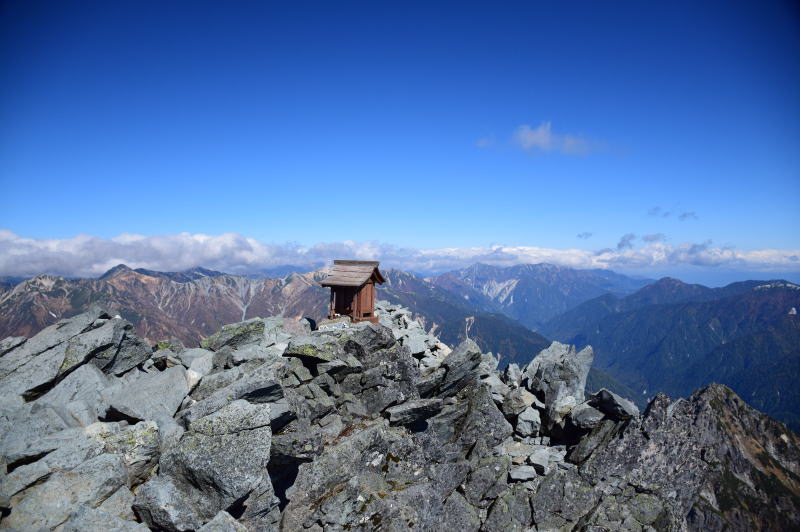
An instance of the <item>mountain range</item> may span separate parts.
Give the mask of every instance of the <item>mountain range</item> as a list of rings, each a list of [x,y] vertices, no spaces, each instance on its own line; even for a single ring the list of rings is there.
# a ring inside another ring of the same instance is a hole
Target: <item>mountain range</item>
[[[327,313],[328,291],[317,284],[325,276],[325,270],[308,273],[293,273],[278,279],[254,278],[199,268],[178,272],[161,272],[118,265],[96,279],[72,279],[43,275],[24,281],[16,286],[0,285],[0,337],[17,335],[30,336],[56,321],[85,311],[92,302],[99,302],[131,322],[139,334],[151,343],[174,337],[186,345],[197,345],[201,339],[215,332],[224,324],[256,316],[277,315],[320,319]],[[378,288],[378,297],[408,307],[420,321],[447,343],[455,344],[467,338],[474,339],[483,350],[495,352],[502,368],[513,362],[523,366],[538,352],[550,345],[550,340],[526,327],[487,303],[476,305],[476,299],[443,288],[435,282],[404,271],[390,268],[384,271],[387,283]],[[589,376],[589,389],[609,388],[626,395],[632,391],[608,375],[593,368]],[[558,275],[574,278],[583,276],[573,270],[555,267],[550,268],[514,269],[519,273],[541,277],[541,271],[549,271],[551,281],[558,282]],[[548,316],[565,303],[555,299],[556,307],[546,312]],[[528,280],[524,277],[517,285],[528,286]],[[576,297],[575,290],[567,290],[573,301]],[[545,291],[552,301],[552,291]],[[593,288],[585,294],[595,294]]]
[[[800,429],[800,391],[795,384],[800,371],[800,324],[796,312],[800,305],[800,286],[784,281],[745,281],[714,289],[665,278],[621,299],[609,294],[588,301],[548,322],[541,329],[548,337],[580,346],[592,345],[596,354],[595,365],[646,398],[662,391],[675,396],[686,396],[699,385],[714,381],[728,385],[753,406]]]
[[[622,296],[630,294],[653,281],[645,279],[637,279],[606,270],[579,270],[551,264],[524,264],[508,267],[502,267],[478,264],[462,269],[427,278],[429,282],[460,296],[486,311],[502,313],[535,330],[548,320],[592,298],[607,294]]]
[[[597,355],[589,378],[588,389],[608,388],[633,399],[641,406],[660,390],[679,397],[713,381],[726,384],[757,408],[800,429],[800,395],[793,383],[800,372],[800,333],[795,309],[800,308],[800,289],[785,281],[744,281],[716,289],[668,278],[649,282],[606,271],[584,271],[544,264],[503,268],[478,264],[471,267],[427,278],[391,268],[384,270],[388,282],[379,287],[378,297],[409,308],[423,325],[451,346],[469,338],[498,357],[501,369],[511,363],[524,365],[553,340],[583,346],[592,345]],[[326,270],[271,279],[233,275],[201,268],[178,272],[158,272],[119,265],[97,279],[71,279],[42,275],[15,285],[0,283],[0,337],[19,335],[30,336],[59,319],[79,314],[98,301],[131,322],[140,335],[152,343],[172,337],[193,346],[225,324],[257,316],[325,317],[329,292],[318,285]]]

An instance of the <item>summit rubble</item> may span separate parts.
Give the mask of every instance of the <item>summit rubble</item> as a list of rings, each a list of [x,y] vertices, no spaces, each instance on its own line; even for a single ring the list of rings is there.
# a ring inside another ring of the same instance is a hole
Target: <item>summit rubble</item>
[[[750,408],[728,388],[713,384],[682,400],[658,395],[642,414],[632,402],[604,389],[588,396],[584,389],[594,352],[554,342],[523,368],[512,363],[500,373],[497,359],[469,339],[451,348],[429,333],[401,306],[380,302],[375,309],[380,321],[317,331],[308,320],[256,318],[226,326],[192,349],[173,340],[149,349],[126,321],[98,308],[50,326],[33,337],[0,340],[0,529],[35,530],[411,530],[714,530],[791,529],[800,521],[800,439],[783,425]]]

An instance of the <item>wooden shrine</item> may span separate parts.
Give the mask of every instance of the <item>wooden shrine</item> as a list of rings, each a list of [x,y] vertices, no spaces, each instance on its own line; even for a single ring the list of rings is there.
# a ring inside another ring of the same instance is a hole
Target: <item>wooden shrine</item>
[[[329,320],[348,315],[353,323],[365,321],[379,323],[374,310],[376,295],[375,285],[384,283],[385,279],[378,269],[379,261],[334,260],[334,268],[320,284],[331,288],[329,315]]]

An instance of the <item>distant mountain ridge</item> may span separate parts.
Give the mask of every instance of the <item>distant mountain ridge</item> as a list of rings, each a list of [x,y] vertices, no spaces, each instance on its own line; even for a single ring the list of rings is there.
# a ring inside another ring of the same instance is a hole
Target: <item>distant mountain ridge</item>
[[[101,303],[133,323],[138,334],[152,341],[174,336],[190,345],[196,345],[202,337],[211,333],[225,323],[240,321],[246,317],[279,315],[295,317],[323,315],[327,304],[327,290],[317,285],[320,273],[294,274],[282,279],[254,279],[197,268],[183,272],[155,272],[147,270],[137,271],[120,264],[97,279],[71,279],[42,275],[26,281],[0,294],[0,336],[22,335],[29,336],[62,318],[74,316],[84,311],[94,302]]]
[[[646,287],[632,295],[622,298],[607,295],[588,301],[547,323],[542,330],[549,338],[578,345],[592,345],[596,352],[595,365],[647,398],[660,391],[676,396],[686,395],[700,383],[720,382],[729,386],[752,405],[796,428],[800,428],[800,390],[795,384],[800,372],[800,324],[796,312],[800,305],[800,286],[784,281],[746,281],[714,289],[666,278]]]
[[[502,313],[535,330],[554,317],[588,300],[608,293],[619,296],[628,295],[648,284],[650,280],[636,279],[607,270],[578,270],[546,263],[536,264],[524,264],[508,267],[503,267],[480,264],[427,278],[431,283],[468,299],[488,312]]]
[[[119,273],[126,271],[134,271],[141,274],[153,277],[165,278],[173,281],[182,283],[189,282],[206,277],[217,277],[224,276],[229,274],[200,267],[193,268],[179,272],[163,272],[140,268],[132,269],[122,263],[104,273],[99,279],[104,280],[111,279]]]
[[[87,309],[92,302],[100,302],[133,323],[138,333],[152,342],[174,337],[189,345],[197,345],[200,339],[215,332],[223,324],[257,316],[285,315],[295,317],[306,316],[316,319],[326,316],[329,291],[317,285],[325,273],[321,271],[302,274],[293,273],[282,279],[252,278],[197,268],[181,272],[161,272],[118,265],[96,279],[67,279],[46,275],[39,276],[12,287],[0,287],[0,337],[15,335],[30,336],[60,319],[73,316]],[[523,365],[552,342],[503,314],[486,312],[474,302],[439,287],[414,274],[390,268],[384,271],[388,282],[378,288],[378,297],[410,308],[418,319],[448,344],[456,344],[469,337],[485,350],[495,352],[502,368],[513,362]],[[630,396],[631,391],[606,374],[592,368],[588,383],[588,389],[608,388]]]

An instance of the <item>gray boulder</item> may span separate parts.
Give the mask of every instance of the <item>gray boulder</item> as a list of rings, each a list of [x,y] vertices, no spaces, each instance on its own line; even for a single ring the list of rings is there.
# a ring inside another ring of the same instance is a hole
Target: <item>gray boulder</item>
[[[391,425],[406,425],[425,420],[430,417],[437,414],[442,408],[442,400],[433,398],[435,399],[419,399],[405,402],[399,405],[386,409]]]
[[[521,466],[516,466],[510,469],[509,476],[512,480],[517,481],[525,481],[533,479],[537,477],[537,472],[535,468],[531,466],[523,465],[519,465]]]
[[[536,398],[536,396],[524,388],[514,388],[505,395],[502,405],[502,410],[507,417],[512,418],[518,415],[524,410],[533,406],[543,406]]]
[[[469,503],[478,508],[486,508],[500,495],[508,489],[507,478],[511,460],[508,455],[487,457],[477,463],[464,484],[464,494]]]
[[[479,377],[477,370],[481,362],[482,357],[480,349],[474,341],[466,339],[442,361],[442,368],[446,371],[438,388],[438,397],[444,397],[454,395]]]
[[[28,400],[34,399],[45,393],[62,379],[78,367],[89,361],[105,373],[119,375],[144,362],[150,355],[150,349],[142,340],[134,335],[132,325],[122,319],[112,319],[108,313],[97,307],[89,311],[51,326],[39,332],[36,336],[12,349],[0,358],[0,395],[19,395]]]
[[[255,404],[271,404],[270,413],[273,419],[273,425],[277,428],[281,427],[294,417],[285,398],[283,388],[271,365],[263,364],[249,372],[239,371],[235,376],[239,378],[212,393],[207,397],[195,403],[180,414],[180,419],[188,429],[197,420],[217,411],[236,400],[243,400]]]
[[[208,337],[202,340],[200,346],[205,349],[216,351],[220,350],[223,346],[229,346],[235,349],[244,345],[259,343],[264,339],[265,334],[265,324],[263,319],[259,318],[254,318],[242,322],[225,325],[220,330]]]
[[[81,505],[75,510],[64,524],[60,532],[146,532],[150,529],[143,524],[128,520],[123,519],[110,513],[84,505]]]
[[[215,517],[200,528],[198,532],[247,532],[248,529],[242,524],[237,521],[226,511],[220,511]]]
[[[621,421],[633,418],[639,417],[639,409],[634,403],[606,389],[602,389],[592,396],[587,402],[593,407],[612,419]]]
[[[125,380],[103,391],[102,395],[108,406],[107,416],[112,411],[120,415],[137,420],[154,420],[161,417],[172,417],[178,409],[185,397],[189,392],[186,376],[186,369],[182,366],[174,366],[160,372],[156,371],[148,373],[140,372],[131,375]]]
[[[105,413],[106,407],[101,396],[101,391],[113,384],[115,380],[106,375],[95,366],[89,363],[78,368],[67,376],[52,389],[38,399],[36,404],[53,408],[69,426],[86,426],[95,422]]]
[[[22,530],[52,529],[65,522],[76,508],[82,504],[95,508],[127,482],[127,474],[122,458],[111,454],[104,454],[86,461],[70,471],[54,473],[46,482],[30,489],[21,501],[14,506],[10,514],[3,521],[3,527]]]
[[[313,364],[322,363],[345,358],[344,349],[334,336],[330,335],[316,334],[292,338],[283,354],[286,357],[295,357],[301,359],[306,363]]]
[[[271,437],[269,405],[254,405],[242,400],[237,400],[209,415],[194,422],[178,444],[162,456],[159,477],[144,484],[137,494],[135,506],[138,514],[151,526],[170,527],[177,530],[183,527],[198,528],[197,524],[211,519],[219,512],[251,493],[254,489],[269,482],[267,467],[270,455]],[[177,513],[165,514],[162,504],[175,499],[186,506]]]
[[[589,403],[585,402],[580,404],[573,408],[569,415],[569,418],[573,425],[582,430],[588,431],[592,429],[600,423],[604,416],[604,414],[598,410],[592,407]]]
[[[173,531],[197,530],[202,525],[203,521],[197,514],[190,501],[178,488],[175,483],[170,477],[156,476],[141,486],[137,491],[133,508],[137,516],[151,529]]]
[[[491,532],[522,531],[530,527],[532,520],[532,514],[528,491],[521,485],[516,485],[508,491],[494,502],[490,509],[486,520],[483,525],[483,530]]]
[[[593,352],[590,345],[578,352],[573,347],[554,341],[550,347],[540,352],[525,368],[522,385],[539,397],[543,401],[545,406],[543,425],[548,432],[555,424],[560,424],[571,409],[583,401],[586,380],[593,358]]]
[[[520,436],[527,437],[534,437],[538,435],[541,424],[540,416],[538,411],[532,407],[528,407],[518,415],[515,430]]]

